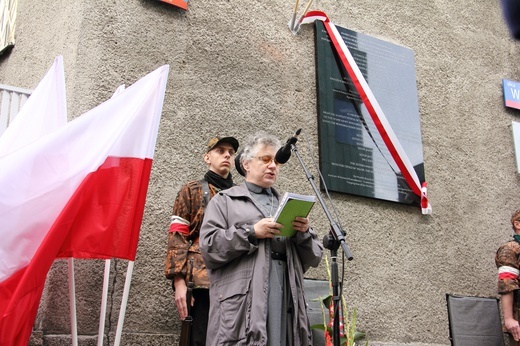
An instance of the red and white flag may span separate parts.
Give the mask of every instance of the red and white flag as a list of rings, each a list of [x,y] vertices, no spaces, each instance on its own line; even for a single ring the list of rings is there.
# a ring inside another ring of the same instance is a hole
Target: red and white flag
[[[412,192],[421,198],[421,209],[423,214],[432,214],[432,208],[427,199],[427,184],[422,184],[408,156],[394,132],[378,102],[344,41],[336,27],[329,19],[327,15],[321,11],[310,11],[300,19],[300,24],[306,24],[315,22],[317,20],[322,21],[331,40],[333,46],[344,68],[347,72],[363,102],[388,150]]]
[[[0,159],[0,255],[0,345],[26,345],[29,339],[47,274],[55,258],[59,257],[135,259],[137,245],[166,85],[169,67],[163,66],[144,77],[131,86],[92,110],[80,116],[54,132]]]
[[[63,56],[58,56],[47,73],[37,86],[9,126],[0,137],[0,158],[21,148],[60,128],[66,124],[67,120],[65,81],[63,63]]]

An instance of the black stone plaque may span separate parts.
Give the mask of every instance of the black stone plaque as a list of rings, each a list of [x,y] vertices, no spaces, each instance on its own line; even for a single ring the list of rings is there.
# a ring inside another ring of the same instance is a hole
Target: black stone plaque
[[[420,197],[412,192],[393,159],[347,73],[338,58],[322,22],[316,20],[316,51],[318,106],[318,121],[320,156],[320,167],[326,185],[329,190],[419,206]],[[336,26],[379,104],[395,134],[413,166],[421,182],[425,181],[414,58],[413,50]]]

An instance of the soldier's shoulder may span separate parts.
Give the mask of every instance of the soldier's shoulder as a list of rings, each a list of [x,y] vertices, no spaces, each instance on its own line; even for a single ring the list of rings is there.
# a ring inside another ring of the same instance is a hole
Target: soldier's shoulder
[[[510,251],[519,252],[520,254],[520,243],[514,240],[512,240],[503,244],[498,248],[497,252],[500,253],[500,252],[505,250]]]
[[[183,188],[190,189],[197,189],[201,188],[202,185],[200,180],[193,180],[186,182],[183,186]]]
[[[520,248],[520,243],[514,240],[511,240],[507,242],[502,245],[502,246],[513,247]]]

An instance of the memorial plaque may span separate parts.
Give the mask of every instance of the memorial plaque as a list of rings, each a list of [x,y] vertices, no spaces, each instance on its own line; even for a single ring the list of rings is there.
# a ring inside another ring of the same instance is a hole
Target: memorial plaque
[[[353,83],[337,57],[335,51],[322,22],[316,20],[316,52],[318,107],[318,124],[320,155],[320,168],[327,186],[329,190],[419,206],[420,196],[415,195],[407,184],[375,126]],[[420,182],[424,181],[424,168],[415,70],[414,53],[410,49],[343,28],[336,26],[384,113],[390,125],[418,175]]]

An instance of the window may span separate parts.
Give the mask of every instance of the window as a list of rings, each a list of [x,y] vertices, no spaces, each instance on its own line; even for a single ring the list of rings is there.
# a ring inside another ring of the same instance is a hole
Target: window
[[[15,26],[16,13],[17,3],[18,0],[0,0],[0,54],[4,52],[6,48],[13,46],[15,42],[14,38]]]
[[[0,137],[7,127],[11,123],[22,106],[26,102],[28,98],[31,93],[31,90],[13,87],[5,85],[0,84],[0,92],[1,96],[0,103]]]

